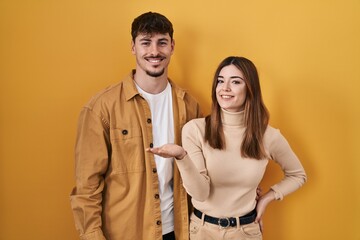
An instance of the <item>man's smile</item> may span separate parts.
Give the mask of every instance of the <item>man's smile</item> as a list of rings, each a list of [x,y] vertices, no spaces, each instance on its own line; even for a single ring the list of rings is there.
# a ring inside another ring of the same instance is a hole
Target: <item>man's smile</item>
[[[145,60],[151,63],[159,63],[165,59],[165,57],[159,56],[157,57],[145,57]]]

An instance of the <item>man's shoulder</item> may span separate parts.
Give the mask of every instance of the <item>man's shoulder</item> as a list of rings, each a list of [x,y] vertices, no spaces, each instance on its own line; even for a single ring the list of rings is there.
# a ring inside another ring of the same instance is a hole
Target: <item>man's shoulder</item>
[[[194,107],[198,107],[199,105],[199,103],[197,99],[187,90],[176,85],[177,84],[172,84],[173,89],[174,88],[178,98],[182,99],[185,102],[187,106]]]
[[[106,104],[112,104],[121,99],[121,95],[125,92],[123,90],[124,86],[131,84],[131,78],[129,81],[129,77],[127,77],[114,84],[110,85],[96,93],[96,94],[92,96],[85,106],[91,108],[92,108],[99,104],[101,105]]]
[[[189,91],[181,87],[171,80],[169,78],[169,81],[171,85],[178,97],[183,98],[188,98],[194,101],[196,101],[196,100],[189,92]]]
[[[202,114],[199,103],[196,98],[191,95],[188,91],[178,86],[172,81],[169,79],[171,85],[176,95],[177,99],[185,104],[187,113],[187,120],[185,121],[188,121],[194,118],[202,117]]]
[[[86,106],[91,108],[95,105],[101,102],[106,102],[114,100],[117,96],[119,96],[122,83],[123,82],[118,82],[118,83],[111,85],[99,91],[94,95],[90,98],[90,99],[86,104]]]

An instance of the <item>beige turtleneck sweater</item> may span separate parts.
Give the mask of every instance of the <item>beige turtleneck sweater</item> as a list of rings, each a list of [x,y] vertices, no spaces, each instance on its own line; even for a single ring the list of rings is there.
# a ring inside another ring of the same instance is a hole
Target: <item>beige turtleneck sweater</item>
[[[219,217],[232,217],[241,216],[246,214],[254,209],[256,205],[256,190],[263,177],[269,159],[260,160],[245,158],[241,156],[240,151],[244,129],[244,112],[233,113],[222,110],[222,116],[223,126],[226,144],[226,149],[222,150],[214,149],[204,142],[205,130],[205,118],[191,120],[183,127],[182,134],[182,143],[184,148],[188,154],[181,160],[175,160],[178,166],[182,177],[184,186],[191,197],[194,207],[210,216]],[[281,166],[285,176],[283,180],[271,187],[275,194],[276,199],[281,199],[286,195],[296,190],[304,184],[306,180],[306,174],[299,160],[290,147],[288,143],[278,130],[268,126],[264,136],[263,142],[268,156]]]

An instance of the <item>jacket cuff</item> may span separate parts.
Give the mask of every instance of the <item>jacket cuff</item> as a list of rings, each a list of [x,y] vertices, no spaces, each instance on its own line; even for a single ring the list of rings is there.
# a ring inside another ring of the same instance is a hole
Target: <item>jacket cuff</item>
[[[83,233],[80,237],[81,240],[106,240],[106,239],[103,234],[102,230],[99,229],[89,233],[84,234]]]

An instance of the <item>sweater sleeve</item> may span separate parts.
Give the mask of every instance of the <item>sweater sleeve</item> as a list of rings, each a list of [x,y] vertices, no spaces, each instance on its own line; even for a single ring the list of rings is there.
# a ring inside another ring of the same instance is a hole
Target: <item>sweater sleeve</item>
[[[183,127],[182,132],[182,143],[184,148],[187,152],[187,155],[181,160],[176,160],[177,165],[179,169],[183,182],[184,187],[190,196],[196,200],[201,202],[206,200],[208,198],[210,191],[210,179],[207,173],[201,142],[202,136],[194,121],[190,121]]]
[[[275,192],[275,196],[277,200],[282,200],[284,196],[285,196],[293,192],[302,186],[306,182],[307,178],[305,171],[301,163],[282,134],[277,129],[272,140],[270,143],[270,153],[271,157],[275,162],[279,164],[282,169],[284,173],[284,178],[278,183],[272,186],[271,189]]]

